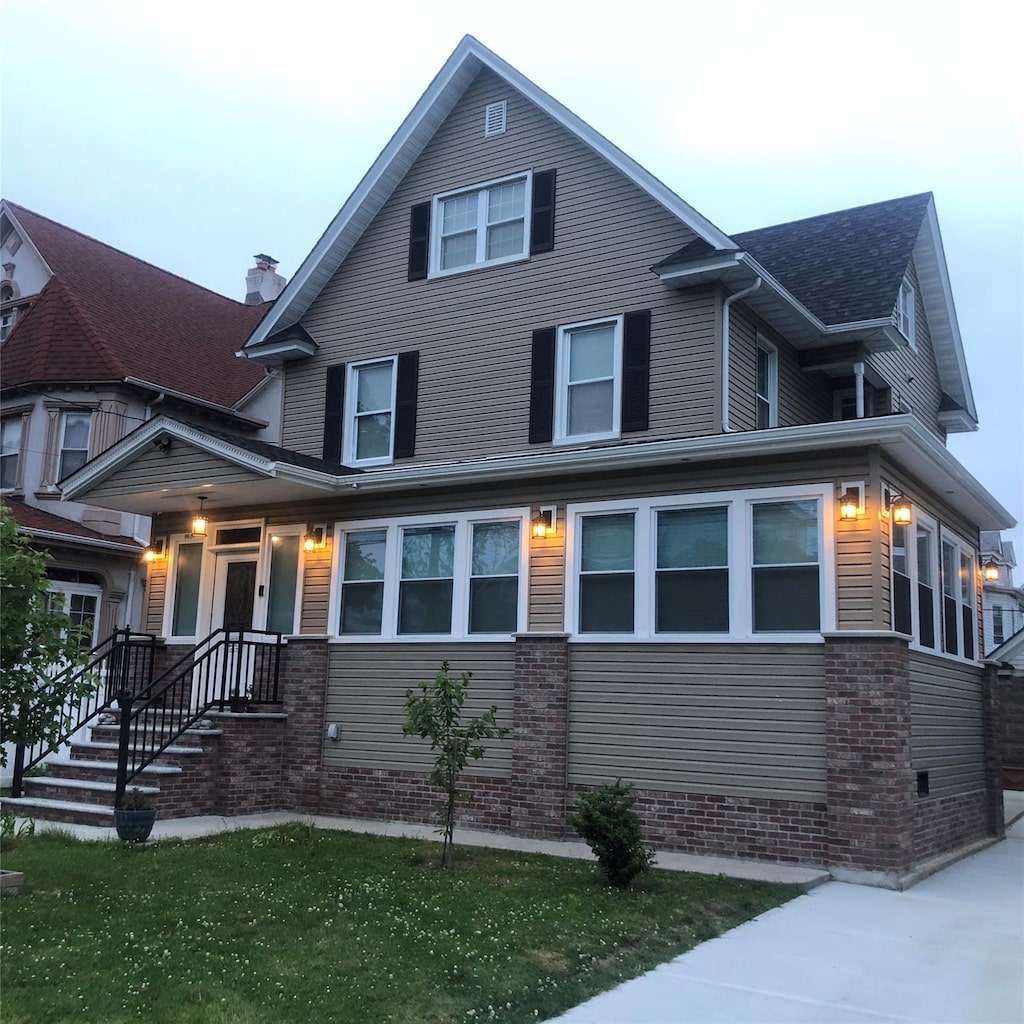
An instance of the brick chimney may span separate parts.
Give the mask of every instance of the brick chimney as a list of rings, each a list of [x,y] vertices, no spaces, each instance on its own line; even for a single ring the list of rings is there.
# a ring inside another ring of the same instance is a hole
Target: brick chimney
[[[287,283],[286,279],[276,272],[278,261],[265,254],[256,254],[254,258],[257,264],[247,272],[245,304],[250,305],[260,304],[276,299],[284,289]]]

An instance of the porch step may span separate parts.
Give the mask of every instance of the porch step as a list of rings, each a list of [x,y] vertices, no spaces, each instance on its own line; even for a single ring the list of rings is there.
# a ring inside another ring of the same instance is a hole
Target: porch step
[[[48,775],[33,777],[39,779],[54,779],[77,780],[102,782],[116,780],[117,760],[97,760],[75,759],[73,760],[53,760],[47,763]],[[161,765],[146,766],[138,777],[140,789],[147,780],[155,785],[168,780],[170,776],[182,775],[181,766]],[[26,784],[33,779],[25,779]]]
[[[115,824],[113,807],[38,797],[3,797],[2,802],[3,809],[12,812],[18,817],[112,828]]]
[[[90,760],[108,761],[116,763],[118,751],[118,744],[114,742],[90,740],[73,742],[71,750],[71,759],[77,761],[81,759]],[[172,745],[165,749],[160,756],[170,758],[172,765],[175,758],[182,758],[189,759],[200,755],[204,752],[201,746],[186,746]]]
[[[45,776],[24,779],[26,795],[31,798],[73,801],[81,795],[84,799],[109,798],[112,808],[116,785],[114,781],[109,782],[84,779]],[[137,789],[155,799],[160,793],[159,787],[142,785],[131,783],[129,789]]]

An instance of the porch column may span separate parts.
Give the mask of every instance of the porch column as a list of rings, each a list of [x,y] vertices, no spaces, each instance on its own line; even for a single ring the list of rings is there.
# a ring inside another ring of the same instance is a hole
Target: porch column
[[[328,642],[325,636],[289,638],[282,653],[280,682],[286,719],[282,765],[282,805],[284,809],[314,813],[319,812],[322,775],[328,665]]]
[[[827,814],[829,866],[837,879],[894,887],[912,866],[915,786],[911,752],[911,691],[907,640],[894,633],[827,634],[825,646]]]
[[[510,803],[510,827],[514,834],[535,838],[561,839],[566,833],[566,809],[569,669],[568,633],[528,633],[515,636],[514,721],[512,737],[513,751]]]

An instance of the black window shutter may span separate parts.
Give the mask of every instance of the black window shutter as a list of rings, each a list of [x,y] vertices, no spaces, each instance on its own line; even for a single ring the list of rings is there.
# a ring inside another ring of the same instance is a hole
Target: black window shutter
[[[649,424],[650,327],[651,319],[650,309],[625,313],[624,321],[622,395],[621,427],[622,433],[648,430]]]
[[[415,454],[418,389],[418,377],[419,355],[417,350],[398,354],[397,367],[396,399],[393,458],[408,458]]]
[[[533,331],[532,347],[529,434],[529,443],[552,441],[554,405],[556,329],[552,327]]]
[[[339,465],[341,461],[344,419],[345,363],[327,367],[323,447],[323,460]]]
[[[555,188],[556,170],[550,170],[535,173],[533,177],[530,253],[535,254],[552,251],[554,246]]]
[[[410,217],[410,230],[408,264],[408,281],[426,279],[428,271],[428,260],[431,204],[430,201],[412,206]]]

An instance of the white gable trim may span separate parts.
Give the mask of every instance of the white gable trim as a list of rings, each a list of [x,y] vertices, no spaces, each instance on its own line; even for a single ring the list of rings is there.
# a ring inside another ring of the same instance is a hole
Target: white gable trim
[[[360,236],[377,214],[481,69],[489,68],[611,164],[689,228],[716,248],[736,248],[730,238],[611,142],[470,35],[465,36],[328,227],[242,350],[251,350],[275,331],[298,322],[347,256]]]
[[[45,271],[49,278],[53,278],[53,271],[44,258],[34,243],[30,235],[26,230],[6,200],[0,202],[0,212],[8,216],[18,231],[23,245],[27,245]],[[21,296],[22,299],[29,296]]]

